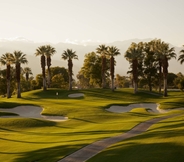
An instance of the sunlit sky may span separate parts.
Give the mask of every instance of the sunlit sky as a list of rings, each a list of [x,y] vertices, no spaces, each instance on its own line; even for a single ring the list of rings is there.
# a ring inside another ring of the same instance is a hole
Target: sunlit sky
[[[181,47],[184,43],[184,0],[0,0],[0,38],[2,39],[6,38],[11,39],[18,37],[22,37],[37,42],[49,42],[54,43],[79,40],[78,41],[88,40],[106,42],[120,41],[137,38],[141,39],[150,38],[160,38],[164,41]]]

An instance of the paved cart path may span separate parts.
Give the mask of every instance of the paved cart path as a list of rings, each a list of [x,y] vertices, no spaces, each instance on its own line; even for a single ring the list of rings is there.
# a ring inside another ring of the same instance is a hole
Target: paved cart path
[[[84,162],[86,161],[97,154],[111,145],[126,139],[133,137],[146,131],[149,127],[158,122],[165,119],[181,115],[182,114],[178,114],[176,115],[172,115],[156,118],[143,122],[139,124],[133,128],[129,131],[127,132],[114,137],[107,138],[93,143],[84,147],[68,156],[58,161],[59,162]]]

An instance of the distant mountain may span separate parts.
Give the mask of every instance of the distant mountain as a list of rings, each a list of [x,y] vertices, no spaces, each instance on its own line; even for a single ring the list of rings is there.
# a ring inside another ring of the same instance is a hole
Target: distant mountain
[[[40,58],[34,55],[36,48],[42,45],[50,44],[51,46],[55,47],[57,53],[53,56],[52,61],[52,66],[59,66],[67,68],[67,61],[61,60],[61,56],[62,52],[68,48],[74,50],[78,56],[80,60],[75,60],[73,61],[74,65],[74,75],[76,76],[83,64],[85,54],[86,54],[95,50],[98,46],[99,45],[104,43],[98,42],[93,42],[89,41],[85,42],[81,42],[75,41],[76,42],[69,41],[62,43],[52,44],[54,43],[45,42],[39,43],[31,41],[21,37],[13,39],[0,39],[0,55],[5,53],[8,52],[12,52],[15,50],[20,50],[26,54],[27,54],[27,58],[29,62],[27,66],[31,68],[34,75],[35,76],[41,73],[40,60]],[[153,39],[149,38],[147,39],[134,39],[122,41],[118,41],[110,43],[106,43],[106,45],[111,46],[115,46],[120,49],[121,55],[115,58],[117,62],[115,70],[117,74],[124,75],[128,75],[126,74],[129,69],[129,65],[128,61],[124,58],[124,54],[132,42],[138,43],[139,41],[147,42]],[[172,60],[170,61],[169,62],[170,66],[169,67],[169,72],[177,73],[180,72],[184,73],[183,66],[178,63],[177,60]],[[175,47],[176,52],[179,56],[179,51],[183,48],[179,47]]]

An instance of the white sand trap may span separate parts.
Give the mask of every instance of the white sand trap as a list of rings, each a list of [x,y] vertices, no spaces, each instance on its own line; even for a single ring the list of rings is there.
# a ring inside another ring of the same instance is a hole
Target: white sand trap
[[[0,118],[18,118],[16,117],[34,118],[43,119],[53,121],[65,121],[69,118],[65,117],[59,116],[51,116],[41,115],[41,113],[43,109],[41,107],[31,106],[19,106],[14,108],[8,109],[6,109],[0,108],[0,111],[6,112],[10,112],[20,115],[18,116],[0,116]]]
[[[135,108],[148,108],[150,109],[149,112],[161,113],[165,113],[169,111],[167,110],[159,109],[159,104],[153,103],[142,103],[138,104],[131,104],[127,106],[112,106],[109,108],[105,110],[112,112],[121,113],[130,111]]]
[[[71,94],[67,96],[71,98],[83,97],[85,95],[82,93],[74,93],[76,94]]]

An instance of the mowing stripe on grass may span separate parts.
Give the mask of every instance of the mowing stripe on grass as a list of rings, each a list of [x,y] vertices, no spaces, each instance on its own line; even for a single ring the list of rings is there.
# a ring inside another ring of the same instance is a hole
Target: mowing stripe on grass
[[[112,137],[98,141],[86,146],[70,155],[58,161],[59,162],[84,162],[86,161],[97,154],[111,145],[126,139],[133,137],[146,131],[149,127],[158,122],[162,120],[177,116],[182,115],[180,114],[174,114],[176,115],[172,115],[156,118],[152,119],[141,123],[136,126],[126,133],[124,133],[120,135],[113,137]]]

